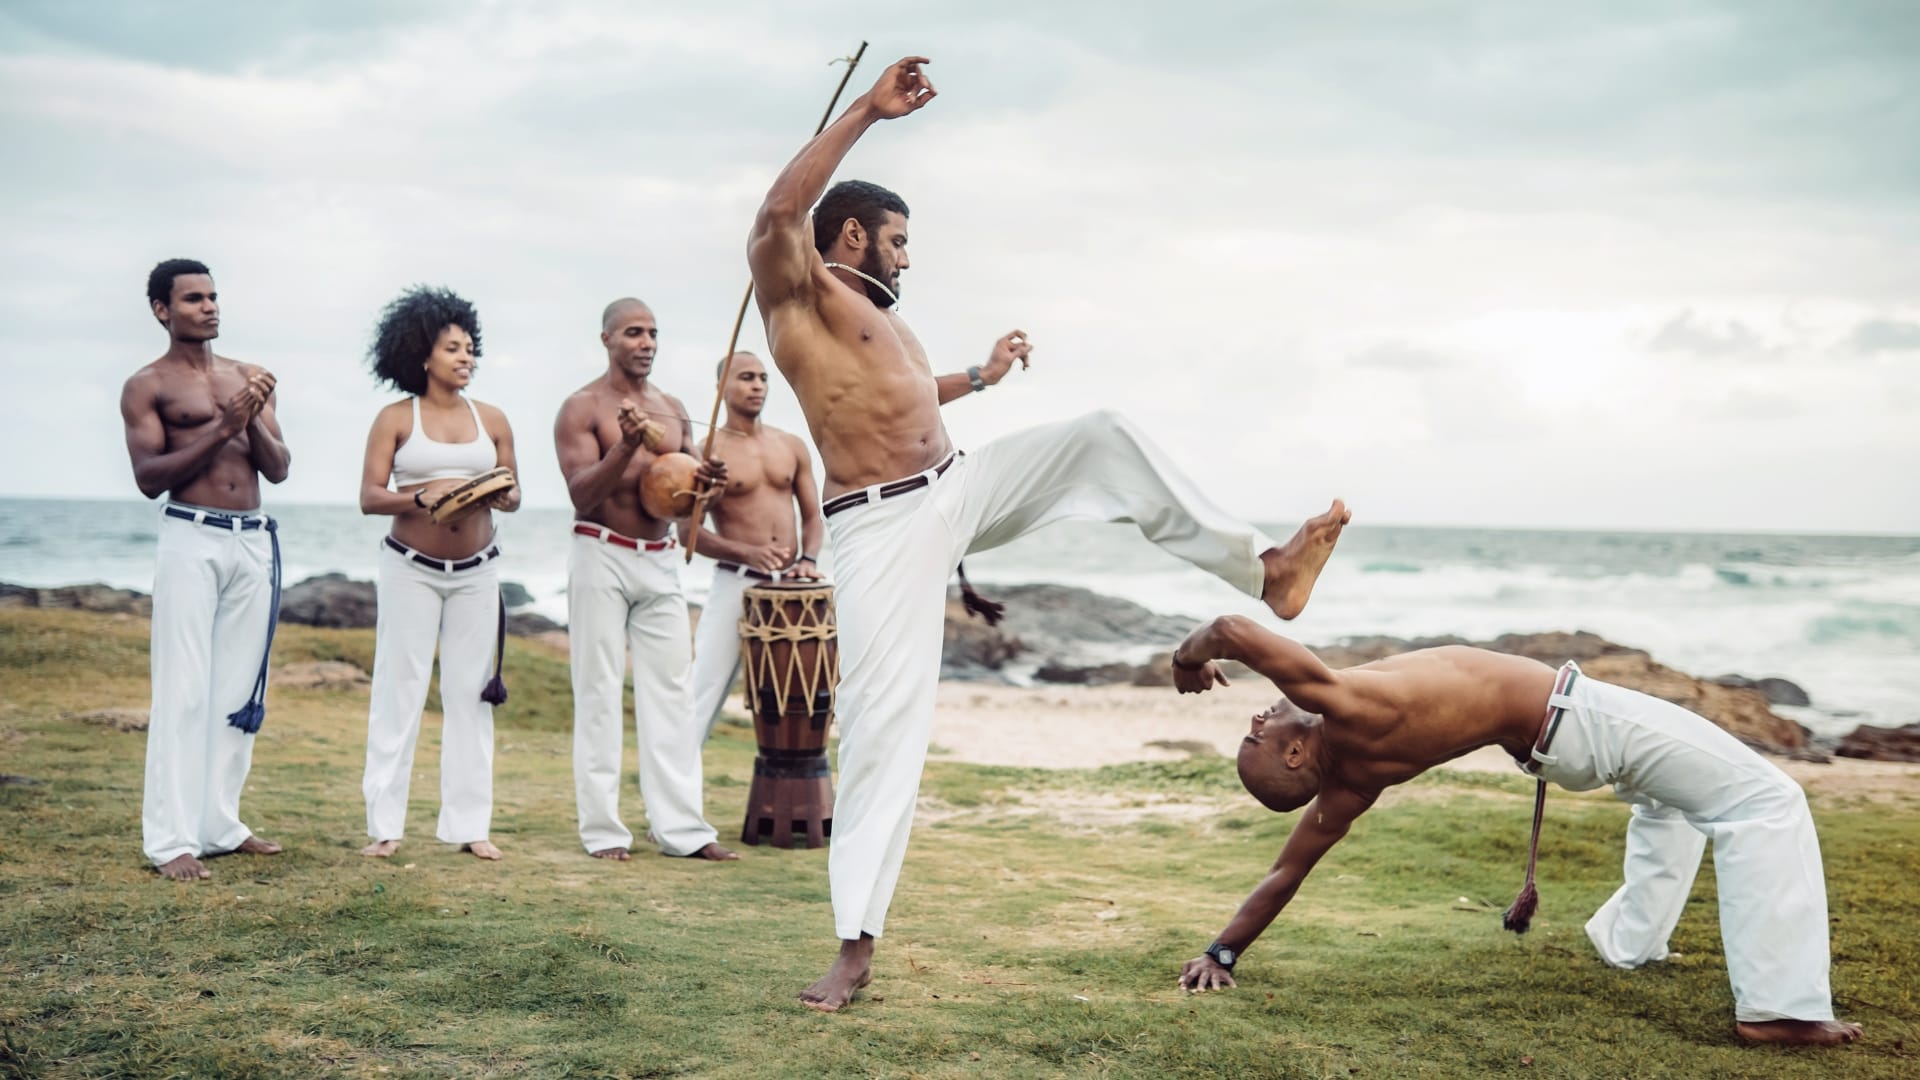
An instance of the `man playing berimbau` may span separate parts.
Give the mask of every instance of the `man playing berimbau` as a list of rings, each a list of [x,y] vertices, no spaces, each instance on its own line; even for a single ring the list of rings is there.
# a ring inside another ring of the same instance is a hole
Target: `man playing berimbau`
[[[1422,649],[1335,672],[1304,647],[1241,617],[1228,615],[1195,630],[1174,652],[1175,682],[1181,693],[1197,693],[1226,682],[1214,661],[1234,659],[1273,681],[1286,696],[1255,718],[1238,754],[1239,777],[1252,795],[1276,812],[1304,809],[1273,868],[1203,955],[1185,964],[1178,982],[1193,991],[1230,987],[1238,958],[1283,909],[1315,864],[1387,788],[1482,746],[1500,746],[1530,774],[1576,792],[1609,784],[1633,807],[1627,830],[1625,882],[1586,924],[1586,933],[1606,962],[1627,969],[1664,959],[1709,838],[1713,841],[1722,935],[1740,1037],[1755,1042],[1833,1044],[1859,1039],[1860,1027],[1834,1021],[1830,988],[1827,906],[1818,838],[1803,793],[1783,772],[1711,722],[1673,703],[1591,679],[1570,662],[1557,671],[1535,660],[1463,646]]]
[[[238,814],[261,716],[279,577],[277,522],[260,512],[260,477],[278,485],[288,474],[291,457],[276,420],[275,377],[264,369],[214,354],[211,342],[219,335],[219,306],[210,269],[195,260],[171,259],[156,265],[147,281],[150,311],[169,335],[168,351],[126,380],[120,404],[137,487],[149,498],[168,495],[160,517],[151,619],[151,708],[148,726],[142,820],[144,853],[166,878],[184,882],[211,877],[200,859],[233,852],[274,855],[281,847],[253,835]]]
[[[640,500],[641,481],[662,457],[692,446],[691,422],[681,401],[652,383],[659,333],[654,313],[638,299],[622,298],[605,307],[601,335],[608,359],[607,371],[565,399],[555,421],[556,454],[577,516],[571,530],[568,587],[570,661],[574,699],[574,769],[580,837],[593,857],[627,861],[634,838],[618,812],[624,722],[623,685],[629,654],[634,675],[634,717],[639,753],[639,781],[651,837],[663,855],[730,861],[738,856],[717,843],[717,831],[704,819],[702,799],[702,723],[693,713],[691,690],[691,632],[672,520],[656,517]],[[700,466],[699,483],[724,482],[724,468],[716,461]]]
[[[1137,522],[1147,539],[1264,601],[1283,617],[1298,615],[1348,516],[1339,502],[1282,546],[1212,505],[1132,423],[1108,411],[1021,432],[962,455],[951,445],[939,407],[998,383],[1033,348],[1020,330],[1001,337],[981,366],[937,377],[908,325],[893,310],[907,258],[907,207],[898,196],[875,185],[849,181],[826,190],[832,173],[868,126],[917,111],[935,96],[918,56],[896,63],[833,124],[807,144],[776,180],[756,218],[748,248],[756,295],[775,362],[796,392],[825,467],[824,513],[833,539],[841,678],[836,705],[841,739],[829,881],[840,954],[825,975],[800,994],[808,1007],[837,1011],[869,980],[873,943],[881,934],[907,845],[937,690],[947,580],[963,555],[1004,544],[1051,523],[1070,519]]]
[[[716,434],[717,453],[726,461],[727,481],[724,497],[709,504],[712,529],[698,532],[697,552],[715,558],[715,573],[694,643],[694,714],[710,736],[739,669],[740,641],[738,626],[743,591],[754,584],[776,581],[810,581],[818,579],[817,556],[825,535],[810,453],[801,438],[761,421],[769,386],[767,369],[753,353],[740,350],[720,366],[727,382],[719,388],[726,407],[726,420]]]

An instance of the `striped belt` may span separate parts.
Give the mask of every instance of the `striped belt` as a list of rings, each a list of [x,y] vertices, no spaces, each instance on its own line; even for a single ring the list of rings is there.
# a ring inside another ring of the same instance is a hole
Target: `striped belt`
[[[389,535],[383,539],[388,547],[415,563],[438,571],[451,573],[471,569],[500,556],[498,545],[492,545],[485,551],[465,559],[453,560],[432,557],[411,548]]]
[[[195,509],[168,503],[162,513],[167,517],[190,521],[202,525],[236,531],[256,530],[264,527],[269,519],[264,515],[241,512],[224,513]]]
[[[574,534],[592,537],[607,543],[637,551],[656,552],[670,549],[676,546],[676,540],[671,534],[659,540],[643,540],[625,536],[603,526],[585,522],[575,522],[572,530]]]
[[[1565,712],[1575,704],[1569,695],[1576,682],[1583,674],[1573,661],[1568,661],[1559,671],[1553,690],[1550,695],[1547,709],[1540,734],[1531,753],[1531,760],[1525,771],[1537,773],[1538,766],[1556,764],[1558,759],[1548,753]]]
[[[934,468],[904,479],[871,486],[852,492],[844,493],[824,503],[822,507],[822,517],[829,517],[838,512],[917,490],[930,485],[932,481],[949,469],[956,460],[965,454],[961,451],[956,451]]]

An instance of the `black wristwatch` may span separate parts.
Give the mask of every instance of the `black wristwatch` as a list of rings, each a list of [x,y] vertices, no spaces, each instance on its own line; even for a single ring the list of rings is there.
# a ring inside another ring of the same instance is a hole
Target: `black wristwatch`
[[[988,383],[984,380],[979,365],[969,367],[966,371],[973,392],[981,392],[988,388]]]
[[[795,561],[796,566],[800,562],[807,562],[817,564],[817,560],[814,556],[802,554]]]
[[[1216,963],[1230,972],[1233,970],[1238,958],[1238,953],[1234,950],[1225,946],[1217,940],[1207,947],[1204,954],[1213,959]]]
[[[422,489],[417,489],[412,493],[414,505],[418,508],[425,509],[426,505],[422,498]]]

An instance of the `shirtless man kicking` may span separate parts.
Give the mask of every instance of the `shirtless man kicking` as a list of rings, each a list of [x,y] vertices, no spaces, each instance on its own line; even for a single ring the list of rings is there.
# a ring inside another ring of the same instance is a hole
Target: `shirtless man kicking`
[[[555,422],[556,455],[576,511],[569,562],[569,643],[575,709],[574,770],[581,839],[594,858],[629,860],[633,837],[619,815],[624,673],[631,650],[640,787],[653,841],[664,855],[730,861],[738,856],[717,843],[717,832],[702,816],[702,720],[694,715],[691,691],[691,630],[671,521],[653,517],[639,502],[640,481],[657,457],[693,448],[691,422],[682,403],[649,380],[659,339],[653,312],[638,299],[625,298],[606,306],[601,337],[609,358],[606,372],[564,400]],[[725,482],[725,466],[710,460],[699,469],[700,483]]]
[[[880,936],[906,849],[934,709],[948,578],[963,555],[999,546],[1051,523],[1070,519],[1136,522],[1147,539],[1261,599],[1285,619],[1298,615],[1349,514],[1338,501],[1282,547],[1216,507],[1128,419],[1104,411],[1006,436],[962,455],[947,437],[939,407],[992,387],[1032,350],[1022,331],[999,338],[980,367],[936,376],[912,331],[893,309],[907,267],[907,206],[896,194],[855,180],[826,189],[836,167],[869,126],[920,110],[936,95],[918,56],[895,64],[835,122],[805,146],[777,178],[754,222],[748,250],[756,294],[774,359],[799,398],[826,471],[823,513],[833,537],[841,676],[838,692],[840,781],[829,867],[838,956],[824,976],[800,993],[803,1004],[826,1011],[839,1010],[869,978],[874,940]]]
[[[127,444],[138,488],[149,498],[167,494],[160,522],[151,619],[151,709],[148,727],[142,821],[144,852],[167,880],[192,881],[211,877],[200,859],[228,853],[278,854],[281,846],[255,836],[239,819],[239,799],[246,782],[261,711],[280,571],[276,521],[260,512],[260,477],[278,485],[289,473],[290,455],[276,420],[275,377],[262,368],[217,356],[210,345],[220,332],[217,293],[208,267],[194,260],[174,259],[157,264],[147,282],[151,312],[169,336],[168,351],[125,381],[121,404]]]
[[[825,535],[809,451],[801,438],[760,422],[770,383],[766,368],[752,352],[735,352],[730,365],[721,363],[728,382],[721,389],[728,413],[714,444],[726,462],[728,478],[725,496],[709,505],[712,529],[699,531],[696,551],[716,559],[715,574],[694,643],[694,714],[709,738],[739,669],[738,619],[744,590],[756,582],[817,580],[817,556]]]
[[[1233,986],[1234,963],[1290,900],[1314,865],[1385,789],[1480,747],[1498,745],[1531,774],[1576,792],[1610,784],[1631,805],[1624,884],[1585,925],[1604,961],[1625,969],[1664,959],[1709,838],[1713,839],[1722,933],[1740,1037],[1755,1042],[1834,1045],[1859,1039],[1859,1025],[1835,1022],[1829,985],[1828,921],[1821,857],[1813,822],[1801,788],[1777,768],[1711,722],[1669,702],[1591,679],[1570,662],[1557,671],[1531,659],[1457,645],[1421,650],[1334,672],[1309,650],[1244,618],[1228,616],[1197,629],[1173,653],[1178,691],[1198,693],[1225,682],[1214,661],[1237,660],[1273,681],[1286,696],[1255,718],[1238,754],[1239,776],[1251,794],[1275,812],[1306,807],[1272,869],[1202,956],[1185,963],[1179,985],[1199,991]]]

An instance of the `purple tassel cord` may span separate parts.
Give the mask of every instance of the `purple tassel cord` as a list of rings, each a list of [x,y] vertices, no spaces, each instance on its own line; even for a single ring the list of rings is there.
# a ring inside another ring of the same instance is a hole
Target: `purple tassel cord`
[[[277,521],[268,517],[264,526],[269,535],[271,543],[271,606],[267,638],[253,690],[244,706],[228,716],[229,725],[248,734],[258,733],[264,721],[265,709],[264,703],[272,647],[277,628],[282,593],[282,558],[277,532]]]
[[[1503,927],[1517,934],[1525,934],[1530,928],[1531,920],[1537,911],[1539,903],[1539,894],[1535,884],[1535,875],[1539,837],[1543,818],[1544,800],[1546,789],[1545,781],[1538,781],[1536,791],[1536,796],[1526,875],[1523,888],[1512,905],[1503,915]]]
[[[502,705],[509,699],[503,676],[504,648],[506,629],[506,615],[503,591],[500,595],[496,633],[496,654],[495,669],[493,675],[483,688],[480,696],[482,701],[492,705]]]
[[[1005,604],[987,599],[972,588],[964,572],[963,562],[957,568],[963,606],[966,611],[983,619],[990,627],[997,626],[1004,617]]]

